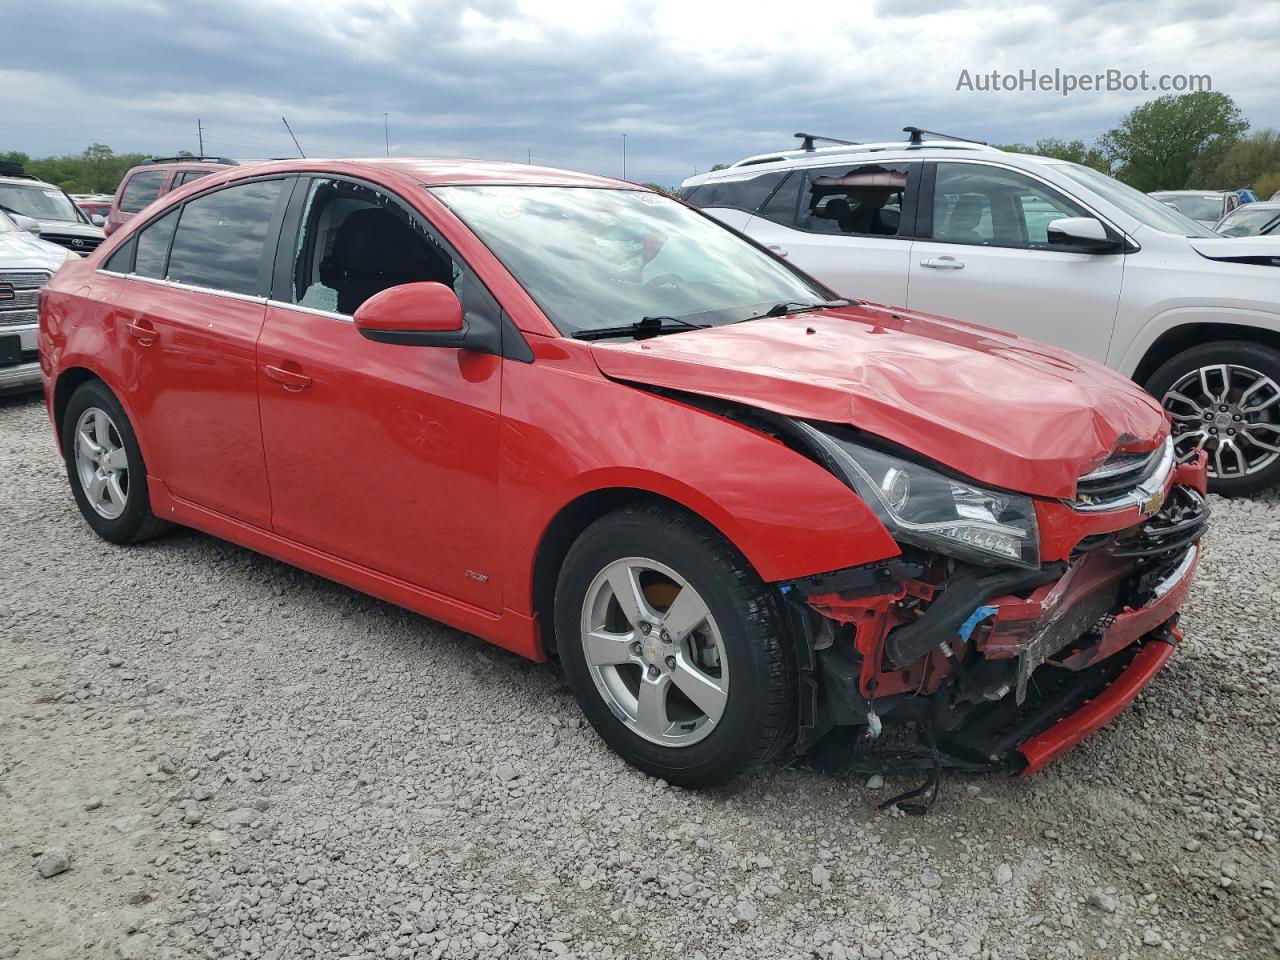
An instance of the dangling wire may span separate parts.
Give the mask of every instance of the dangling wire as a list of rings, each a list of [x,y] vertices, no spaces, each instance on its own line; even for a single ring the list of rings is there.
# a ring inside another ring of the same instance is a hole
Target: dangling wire
[[[941,757],[936,745],[931,721],[921,722],[921,731],[922,737],[931,754],[932,764],[929,776],[921,786],[891,798],[878,805],[877,810],[884,811],[896,805],[906,814],[914,816],[921,816],[927,813],[937,799],[939,792],[942,766]],[[929,792],[927,800],[916,803],[907,803],[903,802],[922,796]]]

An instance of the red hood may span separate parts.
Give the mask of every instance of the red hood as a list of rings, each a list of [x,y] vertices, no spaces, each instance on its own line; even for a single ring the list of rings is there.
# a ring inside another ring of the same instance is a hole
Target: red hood
[[[766,319],[619,344],[596,344],[592,351],[602,373],[616,379],[716,397],[795,417],[850,424],[913,450],[984,483],[1040,496],[1066,498],[1074,496],[1077,478],[1118,450],[1149,450],[1163,441],[1168,425],[1160,404],[1125,377],[1082,357],[1033,341],[967,324],[871,305],[859,306]]]

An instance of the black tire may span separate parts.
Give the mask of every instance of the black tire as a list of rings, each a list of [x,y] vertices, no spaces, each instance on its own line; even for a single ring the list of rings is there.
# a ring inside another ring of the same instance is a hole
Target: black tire
[[[640,770],[680,786],[699,787],[723,783],[770,760],[793,742],[796,709],[795,666],[776,595],[767,588],[742,555],[713,528],[693,515],[658,503],[627,506],[596,521],[583,532],[569,550],[559,574],[555,602],[555,622],[558,654],[571,690],[593,727],[615,752]],[[649,558],[677,572],[702,598],[717,627],[730,680],[721,718],[701,741],[685,746],[667,747],[643,738],[618,717],[597,687],[587,663],[580,624],[589,586],[612,562],[629,557]]]
[[[1149,392],[1163,402],[1171,389],[1188,375],[1198,370],[1224,364],[1229,364],[1247,368],[1270,378],[1273,383],[1280,384],[1280,351],[1268,346],[1248,341],[1224,341],[1200,345],[1181,352],[1165,362],[1150,376],[1144,385]],[[1226,496],[1244,496],[1251,495],[1280,483],[1280,456],[1256,472],[1235,476],[1210,476],[1210,490]],[[1280,403],[1266,413],[1275,422],[1280,422]],[[1211,474],[1215,471],[1211,455],[1210,464]]]
[[[169,530],[172,525],[156,517],[151,510],[146,480],[147,473],[143,457],[131,424],[123,408],[108,387],[100,380],[90,380],[79,386],[71,396],[64,414],[61,429],[62,450],[73,495],[85,521],[102,538],[116,544],[131,544],[152,538]],[[75,449],[77,425],[84,413],[92,408],[103,411],[109,416],[128,461],[125,507],[119,516],[110,518],[98,512],[92,505],[78,474]]]

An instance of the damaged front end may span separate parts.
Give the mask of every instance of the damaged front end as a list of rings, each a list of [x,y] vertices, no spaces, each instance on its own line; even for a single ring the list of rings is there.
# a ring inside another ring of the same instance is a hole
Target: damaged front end
[[[902,555],[873,564],[780,584],[792,614],[801,678],[800,752],[837,743],[854,759],[873,757],[883,724],[912,723],[926,749],[905,765],[889,760],[879,766],[1008,768],[1027,774],[1039,769],[1118,714],[1160,669],[1179,640],[1178,610],[1192,582],[1209,513],[1204,456],[1176,465],[1169,445],[1143,453],[1120,453],[1080,478],[1074,500],[1050,500],[982,490],[924,469],[905,482],[894,473],[905,461],[858,445],[839,433],[799,423],[799,438],[875,507],[902,546]],[[912,503],[912,484],[945,483],[946,511],[928,500]],[[849,727],[862,727],[865,737],[850,736]]]

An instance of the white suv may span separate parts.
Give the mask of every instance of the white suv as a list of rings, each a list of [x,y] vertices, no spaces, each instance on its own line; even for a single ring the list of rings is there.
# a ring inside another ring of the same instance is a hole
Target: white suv
[[[1181,455],[1206,447],[1214,490],[1227,494],[1252,493],[1280,480],[1280,237],[1223,238],[1160,202],[1088,167],[1047,158],[1014,153],[908,128],[909,141],[816,147],[808,135],[803,148],[747,158],[725,169],[689,178],[682,186],[683,197],[813,275],[841,294],[969,321],[1051,342],[1106,363],[1147,387],[1169,410]]]

